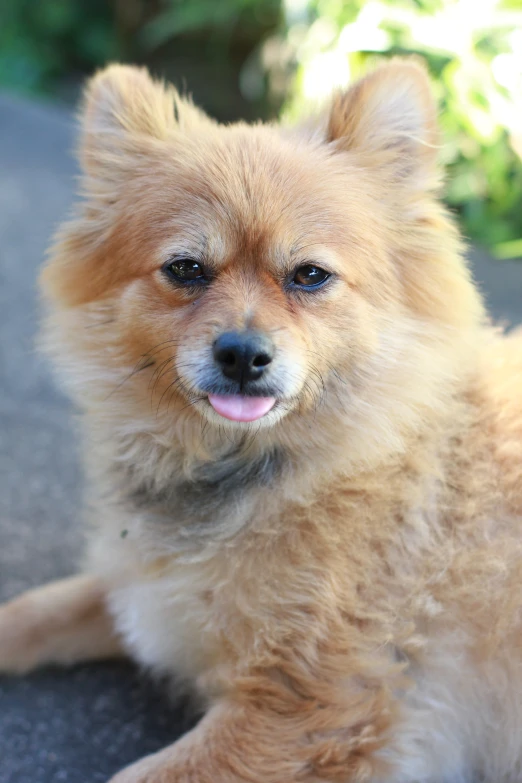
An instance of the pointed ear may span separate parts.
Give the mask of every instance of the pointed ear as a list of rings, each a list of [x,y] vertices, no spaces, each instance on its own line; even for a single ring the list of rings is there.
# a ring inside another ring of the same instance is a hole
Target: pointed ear
[[[173,90],[165,88],[161,83],[153,81],[146,69],[114,64],[97,73],[88,83],[85,91],[83,113],[82,119],[85,132],[91,134],[105,133],[120,134],[124,132],[139,133],[162,139],[175,125]]]
[[[438,139],[435,103],[426,71],[417,63],[410,60],[395,59],[375,70],[345,92],[335,96],[331,107],[327,131],[328,142],[335,142],[338,148],[352,151],[358,154],[364,166],[380,170],[391,180],[399,184],[403,182],[423,190],[429,189],[437,185],[436,166]]]
[[[145,68],[113,64],[99,72],[88,82],[80,115],[82,133],[80,152],[80,159],[85,172],[103,178],[113,179],[118,169],[129,163],[134,153],[141,153],[146,142],[163,141],[178,131],[188,131],[197,123],[212,121],[193,106],[190,101],[182,99],[172,86],[153,80]]]

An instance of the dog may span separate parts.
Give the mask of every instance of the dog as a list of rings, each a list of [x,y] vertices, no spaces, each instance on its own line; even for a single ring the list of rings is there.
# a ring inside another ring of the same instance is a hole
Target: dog
[[[296,127],[236,124],[222,126],[141,69],[111,64],[87,85],[81,119],[82,201],[61,230],[41,278],[46,310],[43,343],[82,416],[90,536],[83,574],[32,591],[0,607],[0,671],[18,675],[35,667],[128,655],[153,672],[190,682],[206,709],[201,721],[179,741],[118,773],[112,783],[433,783],[522,781],[522,335],[493,329],[465,262],[458,232],[441,201],[436,110],[425,70],[415,62],[395,58],[333,97],[326,111]]]

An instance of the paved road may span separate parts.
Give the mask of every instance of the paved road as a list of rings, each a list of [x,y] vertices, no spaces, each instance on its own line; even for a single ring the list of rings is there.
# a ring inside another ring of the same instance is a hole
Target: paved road
[[[54,387],[46,369],[33,351],[37,309],[35,294],[36,275],[51,234],[70,206],[76,170],[71,154],[74,144],[74,130],[70,114],[0,95],[0,598],[7,598],[29,587],[72,572],[81,546],[79,519],[80,481],[74,431],[67,402]],[[78,667],[68,673],[45,671],[20,680],[0,679],[0,783],[101,783],[124,764],[173,740],[186,724],[186,712],[181,702],[168,707],[162,686],[152,687],[129,666],[108,664]],[[522,263],[493,262],[482,252],[471,254],[475,273],[496,318],[515,323],[522,320]]]

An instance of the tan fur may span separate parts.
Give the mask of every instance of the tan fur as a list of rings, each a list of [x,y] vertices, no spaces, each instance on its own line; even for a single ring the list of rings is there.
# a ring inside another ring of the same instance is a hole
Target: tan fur
[[[291,130],[268,126],[218,126],[139,70],[113,65],[90,82],[83,115],[83,201],[75,218],[64,226],[42,280],[49,307],[45,341],[82,412],[93,513],[87,567],[104,586],[106,602],[126,650],[154,670],[181,675],[191,680],[210,705],[204,720],[180,742],[120,773],[114,783],[277,783],[306,782],[461,783],[475,775],[492,783],[522,780],[521,572],[522,472],[522,335],[503,336],[491,329],[463,259],[457,234],[439,201],[435,113],[424,71],[410,62],[394,61],[334,99],[328,120]],[[273,336],[284,392],[275,409],[253,426],[219,420],[197,387],[212,342],[222,330],[254,326]],[[194,295],[168,282],[160,268],[174,251],[203,259],[216,276],[206,292]],[[317,295],[290,295],[281,282],[296,265],[316,262],[336,274],[336,280]],[[192,496],[206,475],[234,458],[238,466],[259,465],[259,479],[228,491],[217,481],[214,495]],[[28,662],[71,660],[69,639],[60,650],[55,621],[48,621],[49,645],[39,638]],[[17,609],[0,610],[0,667],[15,669],[4,629],[19,622]],[[262,483],[266,454],[282,453],[285,468]],[[72,602],[62,616],[83,642],[82,623],[71,614]],[[173,484],[185,492],[170,501]]]
[[[123,655],[122,647],[113,629],[113,624],[105,609],[105,593],[103,584],[91,576],[76,576],[28,592],[3,605],[0,611],[0,671],[22,673],[39,666],[51,663],[68,664],[81,660],[95,660]]]

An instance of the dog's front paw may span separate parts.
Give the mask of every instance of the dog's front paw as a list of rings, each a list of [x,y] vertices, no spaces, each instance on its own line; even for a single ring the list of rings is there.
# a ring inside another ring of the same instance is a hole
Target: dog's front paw
[[[0,674],[20,674],[30,669],[34,664],[33,656],[34,638],[28,625],[18,610],[15,602],[0,605]]]
[[[110,779],[109,783],[201,783],[195,773],[179,766],[166,756],[165,751],[148,756],[125,768]]]
[[[87,575],[78,575],[31,590],[0,606],[0,673],[21,674],[38,666],[51,664],[68,665],[79,661],[94,660],[122,655],[124,651],[114,631],[112,621],[105,608],[105,589],[97,578]]]

